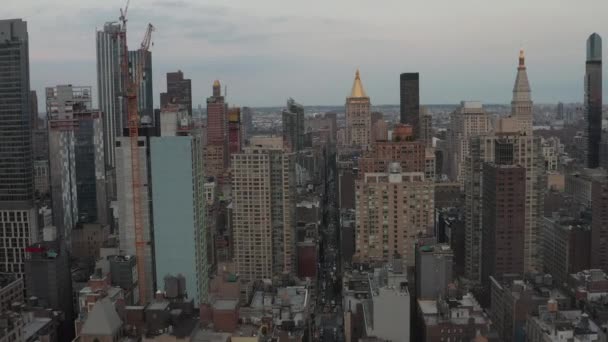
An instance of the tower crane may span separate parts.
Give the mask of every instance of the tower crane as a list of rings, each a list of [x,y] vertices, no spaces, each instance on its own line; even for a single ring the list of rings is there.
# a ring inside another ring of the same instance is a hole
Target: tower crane
[[[126,31],[127,13],[129,5],[129,0],[128,0],[124,10],[121,9],[121,13],[120,20],[122,24],[121,32],[122,54],[121,69],[126,91],[125,94],[126,100],[127,118],[130,141],[131,162],[133,206],[133,223],[135,235],[135,244],[137,263],[138,282],[139,300],[140,304],[145,305],[147,301],[147,277],[145,264],[146,254],[145,250],[147,243],[144,232],[142,213],[141,188],[141,181],[138,139],[139,141],[139,129],[140,119],[138,109],[138,93],[143,77],[143,64],[145,60],[144,55],[149,49],[151,42],[151,35],[155,28],[152,24],[148,24],[143,40],[137,52],[140,58],[136,58],[133,62],[132,69],[132,75],[129,75],[129,64]]]

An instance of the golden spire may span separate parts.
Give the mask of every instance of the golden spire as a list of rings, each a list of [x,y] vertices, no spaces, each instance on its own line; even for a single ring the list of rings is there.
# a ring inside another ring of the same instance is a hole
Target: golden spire
[[[213,84],[214,87],[219,87],[220,85],[220,84],[219,80],[215,80]]]
[[[360,73],[358,68],[356,71],[355,79],[352,88],[351,92],[350,97],[360,98],[363,97],[367,97],[360,78]]]
[[[521,50],[520,48],[519,57],[519,66],[525,66],[525,56],[523,48]]]

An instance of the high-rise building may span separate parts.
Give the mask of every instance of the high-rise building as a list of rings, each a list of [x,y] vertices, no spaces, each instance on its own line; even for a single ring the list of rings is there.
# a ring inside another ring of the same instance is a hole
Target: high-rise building
[[[284,146],[285,146],[292,151],[296,152],[302,150],[304,147],[304,107],[293,99],[289,98],[287,101],[287,108],[282,112],[283,124],[283,132]]]
[[[346,140],[348,145],[363,147],[369,145],[371,137],[371,125],[370,100],[365,91],[361,82],[359,70],[357,70],[350,95],[346,99]]]
[[[276,148],[257,148],[252,147],[244,149],[243,153],[232,155],[232,165],[233,173],[232,182],[233,216],[234,256],[237,272],[242,279],[249,281],[272,278],[273,275],[287,274],[295,271],[295,155]]]
[[[48,120],[49,149],[51,157],[50,162],[51,196],[53,207],[54,224],[59,230],[60,236],[64,237],[69,245],[70,231],[78,221],[108,223],[108,211],[107,207],[102,113],[91,109],[92,95],[91,87],[79,87],[68,85],[61,85],[46,88],[46,104]]]
[[[254,127],[253,124],[253,112],[252,108],[248,107],[242,107],[242,118],[243,134],[243,138],[246,142],[253,131]]]
[[[143,238],[145,259],[144,264],[145,271],[143,275],[139,275],[141,282],[141,276],[145,277],[146,289],[145,298],[153,298],[156,281],[155,263],[154,259],[152,186],[150,160],[150,140],[156,129],[149,127],[139,129],[138,148],[138,156],[139,160],[140,182],[139,188],[140,194],[140,200],[141,226],[143,230]],[[126,135],[117,139],[116,144],[116,187],[120,190],[117,197],[119,224],[119,236],[120,250],[129,255],[136,255],[136,236],[134,223],[133,194],[133,183],[131,138]],[[141,298],[138,289],[135,289],[134,298],[136,303]]]
[[[228,115],[228,146],[229,154],[231,155],[236,153],[240,153],[243,146],[243,127],[241,119],[241,110],[239,107],[229,108]]]
[[[469,154],[464,164],[464,178],[466,222],[465,231],[465,274],[467,278],[476,281],[480,281],[482,234],[484,193],[483,184],[483,163],[491,163],[506,165],[517,165],[525,168],[525,216],[524,243],[524,271],[541,271],[541,248],[540,227],[543,211],[543,192],[546,187],[546,175],[540,137],[533,137],[520,132],[516,120],[508,119],[513,121],[511,125],[511,131],[498,131],[491,135],[472,137]]]
[[[517,70],[517,74],[513,90],[513,96],[511,104],[511,114],[518,122],[521,131],[527,134],[532,134],[533,122],[533,104],[531,98],[531,91],[526,70],[524,50],[520,50],[519,59],[519,64]]]
[[[212,96],[207,98],[207,131],[205,151],[205,160],[206,176],[210,176],[215,178],[221,183],[223,179],[223,175],[228,165],[227,145],[227,128],[228,124],[227,111],[228,107],[223,96],[221,94],[221,87],[220,83],[217,79],[213,84],[212,91]]]
[[[0,20],[0,75],[0,89],[3,89],[2,98],[11,100],[4,101],[0,108],[0,223],[4,228],[4,235],[13,237],[0,246],[0,255],[6,256],[0,261],[0,272],[14,273],[19,276],[23,275],[25,258],[24,249],[37,239],[37,216],[33,201],[34,197],[34,187],[33,166],[30,88],[29,71],[29,51],[27,23],[19,18],[18,19]]]
[[[608,270],[608,183],[605,179],[594,181],[592,188],[592,216],[591,243],[591,267],[606,270]]]
[[[585,108],[587,123],[586,137],[587,141],[586,156],[586,166],[589,168],[598,168],[600,161],[600,143],[602,139],[602,48],[602,43],[601,38],[597,33],[593,33],[587,40],[587,54],[585,70]]]
[[[520,166],[507,164],[484,163],[482,167],[483,196],[482,213],[482,243],[481,280],[489,294],[490,284],[490,276],[501,277],[505,274],[523,274],[524,270],[525,203],[526,169]]]
[[[433,147],[433,142],[432,115],[428,113],[427,107],[421,107],[420,110],[419,139],[424,142],[427,147]]]
[[[116,138],[122,136],[123,128],[127,126],[126,107],[126,99],[123,95],[126,89],[126,74],[124,76],[121,68],[123,55],[123,41],[122,43],[124,29],[120,23],[114,22],[109,22],[104,25],[103,30],[97,31],[96,36],[97,64],[97,82],[99,109],[103,114],[104,142],[106,164],[112,167],[115,167],[115,142]]]
[[[361,179],[355,181],[356,197],[356,251],[353,259],[362,262],[388,262],[398,258],[407,266],[415,266],[415,245],[417,237],[421,234],[425,235],[432,232],[434,207],[433,182],[426,180],[423,172],[403,172],[399,163],[392,163],[386,172],[372,173],[364,173]]]
[[[151,171],[154,232],[154,246],[156,274],[161,279],[168,275],[182,274],[186,280],[186,288],[190,290],[189,296],[196,304],[208,302],[209,265],[207,258],[207,239],[205,225],[206,210],[205,206],[202,143],[201,131],[194,128],[191,116],[185,110],[162,114],[167,118],[172,116],[174,128],[166,133],[161,131],[161,137],[151,137]]]
[[[408,124],[412,126],[414,131],[414,138],[418,138],[420,135],[420,129],[419,125],[420,113],[419,88],[419,73],[402,73],[400,76],[400,123],[404,124]]]
[[[459,109],[453,112],[450,116],[450,124],[448,132],[449,149],[448,160],[449,175],[452,180],[456,180],[462,183],[464,174],[463,164],[469,153],[470,138],[476,136],[490,132],[491,126],[489,118],[480,102],[470,101],[462,101]]]
[[[137,93],[138,106],[138,110],[142,123],[152,123],[154,115],[153,92],[152,56],[151,51],[145,51],[137,50],[135,51],[129,51],[128,56],[130,65],[135,66],[141,63],[142,69],[141,68],[142,74],[141,76],[137,74],[137,67],[131,73],[131,77],[134,79],[140,78],[140,86]]]
[[[166,74],[167,90],[166,92],[160,94],[160,98],[161,108],[162,108],[169,104],[177,104],[182,106],[188,111],[189,115],[192,115],[192,100],[191,79],[184,79],[183,72],[179,70],[176,72],[170,72]]]
[[[387,172],[390,164],[397,161],[400,164],[402,172],[425,172],[425,147],[423,143],[419,141],[411,141],[401,140],[399,141],[387,141],[375,142],[369,149],[364,151],[359,161],[359,169],[361,173],[378,173]]]
[[[564,113],[565,115],[564,109],[564,105],[562,102],[558,102],[557,106],[557,110],[556,117],[558,120],[564,120],[565,118]]]

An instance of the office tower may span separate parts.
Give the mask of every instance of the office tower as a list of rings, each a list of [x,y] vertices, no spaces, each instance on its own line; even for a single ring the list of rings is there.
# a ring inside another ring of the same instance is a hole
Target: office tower
[[[251,148],[245,148],[243,152],[232,156],[232,164],[233,174],[232,181],[234,256],[237,272],[242,279],[249,281],[272,278],[272,276],[295,272],[294,264],[295,260],[295,155],[278,148]]]
[[[520,50],[519,59],[519,64],[517,70],[517,74],[513,90],[513,96],[511,104],[511,116],[517,120],[521,131],[529,135],[532,134],[533,122],[533,104],[531,98],[531,91],[526,71],[524,50]]]
[[[167,90],[166,92],[160,94],[160,98],[161,108],[162,108],[169,104],[177,104],[182,106],[188,110],[189,115],[192,115],[192,100],[191,79],[185,79],[181,70],[176,71],[178,72],[171,72],[166,74]]]
[[[61,311],[65,317],[60,327],[58,340],[65,341],[72,340],[74,332],[74,318],[71,275],[69,257],[66,247],[60,240],[46,240],[29,246],[24,250],[27,254],[27,259],[25,262],[25,268],[26,290],[28,297],[32,297],[37,298],[40,305],[45,308]]]
[[[145,271],[144,275],[147,286],[145,298],[152,298],[156,287],[156,275],[154,266],[153,215],[152,189],[150,161],[150,139],[156,133],[153,127],[139,128],[138,149],[140,180],[141,225],[143,229],[143,236],[145,255],[144,263]],[[119,190],[117,198],[119,222],[119,236],[120,250],[129,255],[136,255],[136,239],[134,223],[132,168],[131,138],[127,136],[117,138],[116,144],[116,186]],[[136,303],[141,298],[138,291],[134,296]]]
[[[243,138],[246,142],[252,133],[254,129],[253,122],[253,112],[252,108],[248,107],[242,107],[242,120],[243,134]]]
[[[224,98],[221,94],[221,87],[220,83],[217,79],[213,84],[212,91],[212,96],[207,98],[207,133],[205,151],[205,160],[206,176],[214,177],[221,183],[223,180],[223,175],[228,165],[227,150],[227,105]]]
[[[482,167],[483,197],[482,211],[481,280],[489,294],[490,284],[490,276],[501,277],[505,274],[523,274],[524,270],[525,203],[526,169],[520,166],[508,164],[484,163]]]
[[[346,99],[346,140],[348,145],[363,147],[369,145],[371,137],[371,124],[370,103],[370,99],[365,92],[360,77],[359,69],[358,71],[357,69],[350,95]]]
[[[97,83],[99,110],[103,113],[104,143],[106,164],[113,168],[115,165],[115,142],[116,138],[122,136],[123,128],[127,126],[126,107],[126,101],[124,96],[126,77],[123,73],[121,68],[123,55],[123,44],[122,42],[124,30],[120,23],[114,22],[109,22],[104,25],[104,29],[96,32],[97,70]]]
[[[448,156],[448,174],[451,179],[462,183],[464,175],[463,163],[469,154],[469,150],[470,138],[476,136],[490,132],[491,126],[489,118],[480,102],[470,101],[462,101],[459,109],[450,114],[450,124],[448,132],[449,151]]]
[[[29,57],[27,23],[19,18],[9,20],[0,20],[0,76],[0,89],[3,89],[2,99],[13,99],[4,103],[0,108],[0,224],[4,226],[4,236],[12,236],[10,243],[5,243],[0,246],[0,253],[3,257],[0,261],[0,272],[15,273],[22,277],[24,270],[24,249],[37,239],[37,216],[33,201],[34,197],[34,189],[31,116],[30,110]]]
[[[404,124],[408,124],[412,126],[414,131],[414,138],[417,139],[420,135],[420,129],[419,125],[420,113],[419,88],[419,73],[402,73],[400,76],[400,123]]]
[[[492,163],[506,165],[518,165],[526,169],[525,196],[524,265],[524,272],[541,270],[541,244],[540,229],[543,207],[543,192],[546,187],[546,175],[540,137],[533,137],[520,132],[517,121],[512,119],[504,119],[513,121],[510,125],[498,125],[502,127],[510,127],[511,131],[498,131],[493,134],[471,138],[470,153],[464,164],[465,213],[466,217],[465,236],[465,274],[467,278],[479,282],[482,255],[480,254],[483,222],[483,206],[485,193],[483,187],[483,163]]]
[[[151,137],[151,169],[154,233],[154,246],[156,274],[160,278],[170,275],[182,274],[186,280],[186,288],[190,290],[189,296],[196,304],[208,302],[209,265],[207,258],[207,240],[205,224],[206,211],[205,206],[202,143],[201,131],[195,128],[191,116],[185,110],[162,114],[167,118],[172,117],[173,124],[176,128],[167,132],[161,132],[161,137]]]
[[[606,270],[608,270],[608,181],[603,179],[601,180],[594,180],[592,188],[592,216],[591,243],[591,267]]]
[[[562,102],[558,102],[557,107],[557,111],[556,116],[557,120],[563,120],[565,119],[564,112],[564,105]]]
[[[287,100],[287,108],[283,110],[282,114],[283,122],[283,134],[284,146],[290,150],[296,152],[302,150],[304,147],[304,107],[300,104],[296,102],[292,97]]]
[[[601,38],[597,33],[593,33],[587,40],[587,58],[585,68],[585,108],[587,123],[586,137],[587,139],[586,164],[587,168],[598,168],[600,161],[600,148],[602,124],[602,45]]]
[[[433,138],[432,119],[432,115],[428,113],[427,108],[422,106],[420,109],[420,121],[419,128],[420,126],[419,135],[419,139],[424,142],[427,147],[433,147]]]
[[[426,180],[423,172],[403,172],[399,163],[391,163],[388,172],[366,173],[362,175],[361,179],[355,181],[356,197],[356,251],[353,259],[362,262],[372,262],[376,261],[385,262],[401,259],[406,266],[415,266],[415,243],[418,235],[432,233],[434,204],[433,191],[433,182]]]
[[[228,115],[228,150],[230,155],[237,153],[240,153],[243,145],[243,133],[241,117],[241,110],[239,107],[229,108]]]
[[[46,88],[46,104],[48,120],[50,163],[51,195],[53,208],[54,224],[59,230],[59,234],[67,241],[69,249],[70,234],[71,230],[78,221],[107,223],[108,219],[106,191],[102,114],[96,110],[91,109],[92,95],[91,87],[79,87],[68,85],[61,85]]]
[[[141,82],[137,94],[138,106],[138,110],[142,123],[152,123],[153,121],[154,110],[153,97],[154,96],[153,89],[152,58],[151,51],[143,51],[137,50],[128,52],[129,64],[134,67],[141,64],[142,68]],[[140,77],[137,73],[135,68],[131,73],[131,76],[134,80]]]
[[[449,245],[444,244],[416,246],[416,299],[423,299],[436,300],[442,297],[446,297],[449,284],[453,282],[453,272],[454,254]]]

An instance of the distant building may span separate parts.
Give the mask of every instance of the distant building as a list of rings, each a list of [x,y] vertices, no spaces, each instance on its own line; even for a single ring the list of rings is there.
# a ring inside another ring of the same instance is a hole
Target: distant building
[[[134,70],[131,74],[131,78],[135,80],[136,78],[140,78],[140,85],[137,93],[138,109],[140,119],[142,123],[153,123],[154,111],[153,97],[154,95],[153,88],[152,51],[134,50],[136,51],[129,51],[128,54],[129,62],[131,66],[141,65],[142,75],[138,75],[137,72],[138,68],[134,67]]]
[[[426,149],[423,143],[419,141],[410,141],[400,140],[398,141],[380,141],[371,144],[369,149],[365,150],[359,160],[359,169],[361,173],[383,172],[387,172],[390,164],[395,162],[400,164],[402,172],[426,172]]]
[[[420,130],[420,140],[424,142],[427,148],[435,147],[433,145],[433,128],[432,115],[428,113],[426,107],[421,107],[420,124],[419,122]]]
[[[363,174],[361,179],[356,181],[356,252],[354,258],[361,262],[386,262],[398,258],[403,261],[405,265],[414,266],[415,244],[416,238],[421,234],[429,234],[433,228],[433,210],[434,206],[433,187],[433,182],[425,179],[424,174],[416,172],[402,172],[399,163],[392,163],[388,172]],[[404,202],[408,202],[409,206],[402,206]]]
[[[218,180],[219,183],[223,183],[223,179],[224,173],[229,164],[228,159],[228,146],[227,135],[228,119],[227,114],[228,108],[224,98],[221,94],[221,87],[220,83],[217,79],[212,85],[213,95],[207,98],[207,143],[205,149],[205,170],[206,176],[213,177]]]
[[[463,179],[465,175],[464,164],[466,159],[470,154],[470,138],[476,136],[488,133],[491,130],[489,118],[480,102],[462,101],[460,107],[450,115],[450,124],[448,132],[449,153],[448,156],[448,174],[452,180],[464,183]]]
[[[525,63],[525,56],[522,48],[519,55],[519,64],[517,70],[517,74],[513,90],[513,96],[511,104],[511,115],[518,123],[520,132],[530,135],[532,134],[533,120],[533,104],[531,98],[531,91],[528,79]]]
[[[412,126],[414,130],[414,138],[418,138],[421,136],[420,131],[420,111],[419,88],[419,73],[402,73],[400,76],[400,124],[407,124]]]
[[[235,107],[228,110],[228,151],[230,155],[241,152],[243,145],[243,126],[241,118],[241,110],[239,107]]]
[[[448,285],[453,281],[453,271],[454,255],[449,245],[438,244],[436,245],[428,245],[416,247],[416,299],[438,299],[447,295]]]
[[[603,181],[608,175],[605,169],[591,169],[585,168],[578,171],[570,173],[565,176],[565,193],[573,197],[575,203],[582,207],[591,208],[592,204],[593,196],[592,192],[594,183]]]
[[[304,119],[304,107],[293,99],[289,98],[287,101],[287,108],[282,111],[283,135],[284,146],[294,152],[301,151],[304,147],[304,136],[305,132]]]
[[[587,40],[587,53],[585,67],[585,81],[584,85],[585,89],[585,108],[587,127],[585,134],[587,143],[586,154],[586,167],[591,168],[597,168],[600,164],[600,145],[602,138],[602,44],[601,37],[596,33],[592,33]]]
[[[192,115],[192,98],[191,79],[185,79],[182,71],[178,70],[177,72],[170,72],[166,74],[167,92],[160,94],[160,101],[161,109],[170,104],[176,104],[181,106],[188,111],[189,115]]]
[[[358,146],[363,147],[369,145],[371,137],[371,124],[370,103],[370,99],[365,92],[360,77],[359,70],[357,70],[351,93],[346,99],[346,134],[347,144],[351,146]]]

